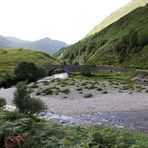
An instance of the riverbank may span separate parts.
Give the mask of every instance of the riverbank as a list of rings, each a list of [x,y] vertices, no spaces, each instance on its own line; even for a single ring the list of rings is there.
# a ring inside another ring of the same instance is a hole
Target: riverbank
[[[39,98],[44,101],[48,108],[48,112],[52,112],[56,114],[71,115],[77,115],[90,113],[103,112],[107,112],[118,111],[116,112],[125,111],[148,111],[148,92],[147,94],[148,86],[146,83],[140,82],[136,83],[130,80],[133,74],[121,73],[104,73],[101,75],[89,78],[87,77],[83,77],[79,75],[70,77],[66,74],[58,74],[50,77],[48,82],[47,79],[43,79],[35,83],[28,85],[32,96]],[[6,89],[0,88],[0,96],[6,99],[8,105],[12,105],[13,95],[15,90],[15,86],[11,88]]]
[[[135,93],[131,94],[127,93],[117,93],[101,94],[97,94],[97,96],[90,98],[78,98],[76,94],[73,91],[73,98],[61,98],[58,96],[37,96],[43,100],[48,107],[48,112],[52,112],[57,114],[72,115],[77,115],[89,113],[101,112],[120,111],[148,111],[148,97],[147,93]],[[4,91],[0,90],[0,96],[5,98],[7,102],[8,105],[12,105],[13,95],[15,88],[10,88]]]

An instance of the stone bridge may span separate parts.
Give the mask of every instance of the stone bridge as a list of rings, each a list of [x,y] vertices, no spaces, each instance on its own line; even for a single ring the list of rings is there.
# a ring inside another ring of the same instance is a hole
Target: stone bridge
[[[50,72],[56,69],[60,69],[64,70],[64,71],[69,73],[70,72],[80,72],[83,66],[84,65],[44,65],[48,70]],[[121,72],[134,71],[134,69],[130,68],[119,67],[105,66],[96,66],[96,71],[111,71],[115,72],[113,71],[117,72]]]

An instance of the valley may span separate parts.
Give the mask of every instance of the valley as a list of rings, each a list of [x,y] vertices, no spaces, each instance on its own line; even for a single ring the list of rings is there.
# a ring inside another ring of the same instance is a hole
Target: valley
[[[34,41],[24,40],[10,36],[0,36],[0,148],[95,148],[148,148],[148,14],[148,0],[132,0],[130,3],[114,12],[101,23],[95,27],[81,40],[71,45],[69,45],[62,41],[57,40],[53,40],[47,37]],[[34,31],[34,34],[30,35],[30,39],[35,37],[40,32],[42,36],[50,33],[50,28],[53,36],[61,37],[60,33],[63,33],[62,39],[67,38],[66,31],[72,30],[77,31],[83,30],[82,26],[78,26],[80,30],[75,30],[76,25],[71,28],[62,29],[65,27],[63,17],[66,16],[66,23],[69,23],[71,17],[75,20],[73,15],[67,16],[70,7],[66,2],[64,5],[69,7],[64,12],[64,6],[62,7],[63,0],[58,10],[53,7],[58,13],[58,16],[53,13],[51,18],[43,14],[36,17],[41,17],[45,19],[38,20],[38,25],[42,27],[42,31],[35,31],[35,25],[30,32]],[[76,31],[69,35],[69,40],[74,40]],[[44,23],[49,19],[51,23]],[[60,18],[59,12],[64,15]],[[50,8],[48,5],[46,15]],[[57,23],[52,24],[56,19]],[[59,11],[61,6],[63,10]],[[53,26],[56,30],[51,29]]]

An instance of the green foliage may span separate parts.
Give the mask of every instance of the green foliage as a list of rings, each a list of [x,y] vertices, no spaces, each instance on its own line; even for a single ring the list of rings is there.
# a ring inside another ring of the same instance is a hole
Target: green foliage
[[[43,93],[43,95],[52,95],[53,93],[53,92],[50,88],[46,88],[44,89],[43,89],[41,93]]]
[[[14,85],[16,82],[16,78],[15,77],[10,75],[11,74],[6,73],[2,79],[0,81],[0,86],[7,87]]]
[[[22,62],[29,62],[34,63],[38,66],[40,66],[48,64],[58,64],[59,62],[55,59],[49,55],[45,53],[39,51],[35,51],[24,49],[6,49],[0,48],[0,80],[7,74],[11,75],[9,76],[14,76],[14,70],[17,65]]]
[[[93,95],[94,94],[88,93],[84,95],[84,98],[91,98]]]
[[[70,92],[70,90],[68,89],[64,89],[59,92],[61,92],[65,94],[69,94]]]
[[[75,89],[78,91],[82,91],[84,89],[80,88]]]
[[[148,32],[143,32],[140,36],[139,38],[139,42],[138,40],[140,46],[143,47],[147,45],[148,45]]]
[[[138,43],[137,33],[138,35],[137,31],[131,30],[130,29],[129,36],[129,46],[130,48],[137,47]]]
[[[38,78],[42,78],[48,76],[48,70],[45,68],[41,66],[37,66],[37,76]]]
[[[89,76],[87,77],[92,76],[92,74],[94,74],[96,70],[96,66],[94,65],[83,65],[81,69],[81,74],[84,76]]]
[[[34,63],[26,62],[22,62],[16,67],[15,72],[16,78],[18,81],[22,81],[26,80],[30,82],[33,81],[35,81],[40,78],[43,77],[47,76],[47,73],[45,69],[41,67],[38,68]]]
[[[97,91],[102,91],[104,89],[100,88],[97,88]]]
[[[27,118],[29,117],[25,114],[21,113],[17,111],[12,112],[6,111],[2,112],[0,112],[0,120],[3,120],[12,122],[22,118]],[[2,115],[2,113],[3,113],[3,114]]]
[[[27,87],[26,83],[22,82],[21,82],[19,83],[18,83],[16,87],[16,91],[14,93],[14,102],[15,106],[19,109],[20,112],[28,114],[32,114],[42,112],[40,111],[45,111],[46,109],[46,107],[42,101],[38,99],[34,98],[33,99],[30,95],[30,93]]]
[[[32,88],[39,88],[39,85],[38,85],[34,83],[29,87]]]
[[[102,94],[107,94],[108,92],[107,91],[103,91]]]
[[[46,111],[47,108],[43,102],[44,101],[39,100],[41,99],[34,98],[30,98],[28,99],[27,100],[27,106],[26,107],[27,113],[31,114],[35,114],[35,113],[39,114],[41,112]]]
[[[4,109],[2,108],[6,105],[6,101],[5,98],[0,97],[0,109]]]
[[[0,124],[1,122],[0,131],[0,147],[3,147],[4,142],[4,138],[8,136],[13,136],[21,135],[25,137],[25,139],[24,143],[21,143],[20,147],[28,147],[35,148],[48,147],[52,148],[61,147],[72,147],[76,148],[85,147],[90,147],[94,148],[96,147],[109,148],[114,147],[135,148],[147,147],[148,143],[148,135],[146,134],[139,133],[135,132],[109,128],[98,126],[65,126],[56,123],[43,120],[35,120],[32,118],[28,116],[24,115],[18,115],[19,113],[17,112],[9,113],[14,115],[15,117],[15,113],[17,118],[12,120],[7,120],[10,118],[2,118],[10,115],[8,115],[8,112],[1,112],[0,110]]]
[[[114,23],[105,28],[99,32],[82,40],[77,43],[73,45],[63,49],[55,56],[61,60],[70,61],[70,63],[74,63],[76,60],[80,64],[94,63],[97,65],[105,65],[122,66],[138,68],[148,68],[148,62],[147,58],[148,54],[148,49],[146,52],[145,47],[147,50],[148,38],[148,14],[148,6],[144,6],[134,10]],[[74,59],[70,59],[70,54],[74,55]]]
[[[30,97],[30,95],[28,94],[30,94],[28,90],[27,85],[23,82],[19,82],[21,83],[18,83],[16,87],[16,91],[14,93],[14,104],[15,104],[18,109],[19,107],[19,111],[22,112],[27,113],[26,104],[27,106],[27,102],[26,99],[27,101]]]

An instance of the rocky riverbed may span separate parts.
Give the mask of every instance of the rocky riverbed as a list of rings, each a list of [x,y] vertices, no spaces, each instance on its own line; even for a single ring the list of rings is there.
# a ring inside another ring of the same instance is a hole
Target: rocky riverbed
[[[53,81],[56,77],[61,79],[69,77],[67,74],[59,74],[49,77],[50,78],[45,78],[39,81],[35,84],[30,84],[29,87],[33,90],[31,95],[39,98],[44,101],[48,108],[47,114],[43,113],[40,116],[49,120],[55,120],[67,125],[100,125],[112,127],[123,128],[140,131],[148,133],[148,100],[147,85],[143,84],[135,86],[135,89],[127,88],[127,84],[115,83],[111,83],[107,81],[95,80],[96,81],[82,80],[81,79],[69,81],[65,83],[66,79],[61,81],[57,79],[59,81]],[[5,98],[7,102],[7,109],[11,111],[16,108],[12,107],[13,94],[15,90],[15,86],[7,89],[1,88],[0,91],[0,96]],[[46,89],[52,90],[52,94],[41,94]],[[90,93],[93,95],[90,97],[85,97],[85,93],[86,94]],[[36,94],[40,91],[39,95]]]

